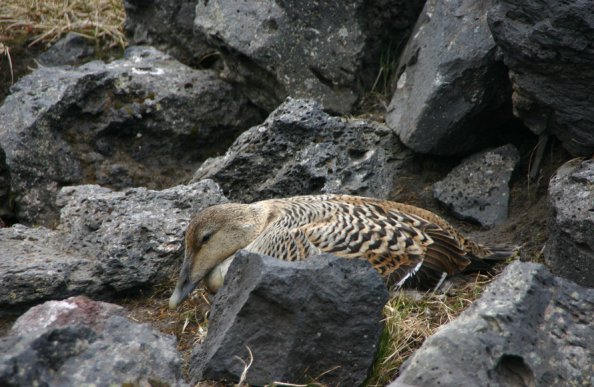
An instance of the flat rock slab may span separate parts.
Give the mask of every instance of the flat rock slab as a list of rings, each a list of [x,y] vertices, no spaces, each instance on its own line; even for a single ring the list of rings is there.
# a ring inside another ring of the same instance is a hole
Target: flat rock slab
[[[545,255],[546,262],[555,274],[570,279],[583,286],[594,287],[594,159],[586,160],[575,159],[568,162],[558,169],[556,173],[550,181],[549,191],[550,214],[548,223],[549,233]]]
[[[149,47],[130,47],[122,59],[107,63],[96,61],[77,67],[41,67],[18,81],[0,108],[0,146],[5,154],[6,164],[11,177],[11,197],[17,209],[17,222],[29,225],[34,224],[54,228],[60,211],[54,203],[57,193],[63,185],[98,184],[116,189],[123,189],[136,186],[158,189],[187,182],[201,162],[217,152],[224,152],[236,136],[247,128],[261,121],[259,112],[233,87],[218,78],[215,72],[191,69],[161,52]]]
[[[509,183],[513,173],[520,159],[519,153],[513,145],[506,145],[495,149],[481,152],[466,159],[443,179],[433,185],[433,194],[438,201],[449,208],[454,215],[462,219],[474,221],[485,227],[492,227],[507,220],[509,199]]]
[[[0,338],[0,385],[19,386],[48,385],[52,386],[99,385],[119,385],[130,383],[141,385],[152,385],[175,384],[181,381],[181,359],[176,349],[176,338],[160,333],[146,324],[137,324],[123,317],[123,309],[115,305],[92,301],[84,297],[75,297],[62,301],[52,301],[33,308],[18,319],[8,336]]]
[[[399,136],[403,143],[417,152],[444,155],[448,155],[472,151],[492,138],[495,128],[512,115],[504,113],[509,107],[510,84],[507,75],[507,71],[497,53],[497,47],[487,24],[487,11],[492,6],[493,0],[457,0],[451,1],[427,0],[399,62],[397,72],[399,78],[386,115],[386,122]]]
[[[594,152],[594,96],[591,89],[594,84],[594,47],[592,43],[594,36],[594,7],[591,0],[560,1],[556,0],[500,0],[489,11],[489,25],[497,44],[503,52],[504,62],[509,69],[513,88],[513,111],[535,134],[550,133],[559,138],[565,148],[576,156],[591,156]]]
[[[20,225],[0,229],[0,315],[11,310],[16,311],[41,301],[83,294],[103,299],[126,290],[157,284],[167,280],[179,266],[185,229],[191,217],[206,207],[227,201],[219,187],[212,181],[203,181],[194,184],[178,186],[162,191],[156,191],[139,188],[116,192],[106,188],[92,185],[68,187],[62,189],[59,195],[59,202],[62,207],[60,226],[54,231],[43,228],[30,228]]]
[[[594,307],[594,289],[583,288],[570,281],[554,276],[541,264],[514,262],[486,289],[482,297],[452,322],[444,326],[426,341],[405,364],[396,382],[419,386],[561,386],[591,385],[594,380],[594,325],[591,320]]]
[[[215,180],[223,189],[230,199],[242,202],[249,202],[276,197],[284,197],[307,194],[339,193],[386,198],[393,188],[395,179],[411,157],[411,152],[405,149],[389,128],[373,121],[359,120],[348,120],[325,113],[319,103],[311,100],[288,99],[272,113],[263,124],[252,128],[242,134],[223,156],[207,160],[196,172],[192,181],[208,178]]]
[[[202,379],[237,381],[245,368],[241,360],[249,361],[248,347],[253,356],[253,362],[247,373],[246,383],[262,385],[277,381],[304,383],[313,380],[330,385],[356,386],[361,384],[367,376],[376,354],[382,329],[382,309],[388,297],[386,287],[378,273],[365,260],[349,260],[328,255],[313,257],[303,262],[287,262],[256,254],[240,251],[231,265],[223,286],[219,291],[213,304],[206,341],[193,351],[190,367],[190,374],[193,384]]]

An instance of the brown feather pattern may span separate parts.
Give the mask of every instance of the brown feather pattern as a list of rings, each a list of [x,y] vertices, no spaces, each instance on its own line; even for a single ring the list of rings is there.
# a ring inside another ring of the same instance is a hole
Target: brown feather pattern
[[[413,206],[389,201],[345,195],[320,195],[266,200],[252,205],[269,213],[267,223],[260,235],[244,249],[290,261],[301,260],[318,253],[331,253],[341,257],[368,260],[381,275],[397,283],[409,277],[418,269],[438,271],[452,275],[463,271],[470,263],[469,254],[476,259],[494,254],[489,249],[465,238],[446,221],[433,213]]]

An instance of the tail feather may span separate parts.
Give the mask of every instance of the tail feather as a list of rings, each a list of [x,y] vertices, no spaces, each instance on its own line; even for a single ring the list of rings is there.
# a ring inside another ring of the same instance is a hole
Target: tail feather
[[[403,286],[414,288],[421,290],[432,290],[445,279],[444,273],[447,271],[447,266],[443,266],[443,260],[425,259],[418,271],[406,279]],[[447,278],[461,274],[466,274],[476,272],[488,272],[494,265],[505,261],[514,255],[517,251],[517,247],[498,247],[487,249],[491,254],[482,257],[478,257],[470,252],[463,256],[469,262],[465,268],[455,273],[450,273]]]
[[[478,257],[473,254],[468,254],[467,257],[470,261],[469,265],[461,273],[468,273],[480,271],[486,271],[492,268],[496,264],[505,261],[514,255],[517,251],[519,247],[494,247],[488,249],[492,254],[482,257]]]

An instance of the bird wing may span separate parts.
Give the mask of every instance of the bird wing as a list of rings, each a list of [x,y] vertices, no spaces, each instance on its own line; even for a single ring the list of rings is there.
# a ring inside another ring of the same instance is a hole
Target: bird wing
[[[319,253],[329,253],[346,258],[367,259],[377,271],[391,282],[401,285],[417,272],[424,277],[438,277],[444,272],[450,274],[458,271],[468,265],[468,260],[458,238],[440,223],[428,220],[423,217],[395,207],[393,202],[348,196],[333,195],[319,205],[323,208],[316,208],[316,217],[303,221],[293,222],[299,212],[292,208],[292,216],[280,217],[245,249],[289,261],[300,260]]]

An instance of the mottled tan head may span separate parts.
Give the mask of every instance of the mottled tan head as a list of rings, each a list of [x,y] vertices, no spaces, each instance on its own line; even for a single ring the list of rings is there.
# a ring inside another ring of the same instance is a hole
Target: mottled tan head
[[[257,212],[248,205],[231,203],[209,207],[192,219],[186,231],[185,240],[185,255],[176,288],[169,301],[169,306],[173,309],[186,299],[204,277],[208,275],[210,271],[238,250],[246,246],[256,238],[261,229],[261,223]]]

